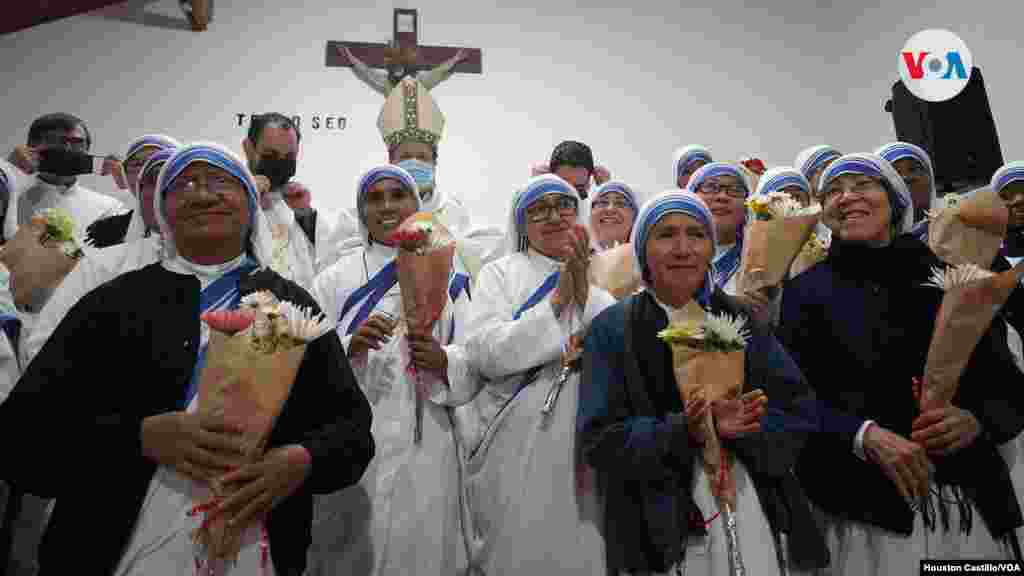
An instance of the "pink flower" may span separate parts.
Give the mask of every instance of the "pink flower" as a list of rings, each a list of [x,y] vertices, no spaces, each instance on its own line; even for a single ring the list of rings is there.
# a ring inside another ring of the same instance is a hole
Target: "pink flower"
[[[217,310],[204,313],[201,317],[201,320],[207,323],[211,329],[228,334],[234,334],[242,331],[251,326],[255,319],[255,315],[254,311],[247,309],[239,310]]]

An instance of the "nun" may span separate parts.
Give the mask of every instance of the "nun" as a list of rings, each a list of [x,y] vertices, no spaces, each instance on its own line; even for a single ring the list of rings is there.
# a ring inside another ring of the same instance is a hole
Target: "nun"
[[[585,498],[593,494],[577,466],[575,432],[578,374],[571,359],[586,328],[599,312],[614,302],[610,294],[588,283],[589,240],[579,218],[577,191],[567,182],[552,173],[531,178],[514,197],[509,214],[507,255],[483,267],[473,293],[473,317],[466,346],[469,360],[485,382],[485,387],[473,402],[457,410],[460,440],[464,454],[465,533],[470,568],[488,574],[604,574],[604,556],[592,509],[588,513]]]
[[[269,230],[258,204],[255,181],[241,160],[219,144],[199,143],[183,146],[169,159],[157,183],[155,215],[169,250],[164,260],[123,275],[89,293],[71,309],[5,403],[0,404],[2,436],[24,438],[7,446],[3,477],[31,493],[56,498],[57,504],[41,545],[39,575],[65,573],[70,561],[83,573],[127,575],[191,573],[197,569],[197,550],[191,535],[204,519],[188,513],[195,504],[211,497],[210,482],[216,479],[238,488],[216,511],[244,528],[242,550],[235,563],[220,566],[218,574],[301,574],[305,571],[314,493],[329,493],[357,482],[373,454],[369,407],[332,331],[308,344],[288,399],[271,434],[267,453],[254,464],[243,461],[240,431],[220,418],[197,415],[198,378],[203,371],[208,334],[200,320],[202,312],[238,308],[243,297],[260,290],[320,313],[309,293],[265,267],[269,253]],[[96,353],[96,342],[149,368],[142,386],[136,371],[114,368],[110,356]],[[48,434],[25,434],[45,420]],[[78,385],[71,377],[104,386]],[[68,470],[84,471],[69,477]]]
[[[674,180],[678,189],[686,189],[690,179],[696,170],[704,165],[713,161],[709,150],[704,146],[695,144],[691,144],[683,147],[676,150],[673,156],[673,168]]]
[[[820,202],[819,183],[821,173],[837,158],[841,155],[840,151],[829,145],[818,145],[802,150],[796,157],[793,166],[798,169],[809,182],[811,189],[811,195],[814,201]],[[831,239],[831,231],[833,224],[828,221],[825,215],[816,230],[816,234],[826,243]]]
[[[139,184],[143,169],[150,157],[161,150],[178,148],[181,144],[169,136],[158,134],[147,134],[133,141],[127,151],[122,164],[129,189],[131,210],[126,212],[97,220],[87,227],[85,243],[97,249],[127,242],[133,239],[128,234],[132,223],[139,211]]]
[[[468,324],[470,295],[468,277],[455,271],[450,276],[447,304],[429,336],[409,334],[402,323],[403,309],[397,274],[397,248],[388,238],[407,218],[423,209],[414,177],[397,165],[382,165],[365,172],[357,186],[356,203],[363,246],[347,254],[315,279],[314,292],[328,314],[338,322],[337,331],[357,378],[372,407],[376,455],[361,483],[317,502],[313,546],[310,556],[310,575],[398,575],[413,574],[447,576],[454,574],[460,539],[459,465],[450,408],[469,401],[478,390],[477,379],[471,376],[462,344]]]
[[[28,335],[21,352],[24,365],[28,364],[41,349],[69,310],[88,292],[126,272],[139,269],[162,259],[164,250],[163,237],[154,215],[154,198],[157,180],[162,168],[178,148],[166,147],[147,155],[147,159],[132,180],[132,192],[137,202],[135,207],[130,213],[130,219],[122,242],[89,252],[62,281],[39,315],[37,321]]]
[[[716,237],[715,252],[713,262],[713,277],[715,286],[722,289],[726,294],[737,295],[737,273],[739,269],[743,247],[743,232],[746,222],[747,214],[746,201],[751,191],[747,179],[741,169],[732,163],[712,162],[701,167],[693,175],[688,184],[688,191],[699,196],[708,207],[713,217]]]
[[[713,284],[711,268],[717,236],[712,212],[700,197],[688,192],[670,191],[651,199],[640,209],[631,244],[646,288],[606,310],[595,319],[586,337],[577,425],[583,460],[597,471],[604,501],[604,528],[609,574],[732,574],[726,531],[706,476],[700,472],[703,440],[699,424],[706,410],[712,410],[718,435],[738,457],[733,467],[737,489],[736,513],[741,563],[760,574],[778,574],[825,565],[824,542],[814,525],[810,509],[790,471],[809,428],[804,418],[784,414],[802,414],[814,400],[798,368],[768,330],[756,323],[747,325],[751,335],[745,350],[744,392],[762,391],[731,401],[682,403],[676,384],[671,349],[656,335],[669,324],[669,313],[694,300],[707,311],[746,317],[746,308]]]
[[[927,212],[937,206],[937,195],[932,161],[927,152],[916,145],[904,142],[891,142],[878,148],[874,153],[891,164],[903,180],[910,194],[913,206],[914,227],[912,232],[922,241],[927,242],[928,230]]]
[[[1018,392],[1009,383],[1024,379],[1001,341],[990,331],[979,341],[951,405],[921,414],[913,394],[912,380],[921,376],[943,292],[925,285],[941,262],[924,243],[909,233],[913,223],[913,202],[903,180],[887,160],[872,154],[849,154],[836,159],[820,177],[825,209],[837,224],[827,259],[790,282],[783,296],[779,337],[805,374],[819,401],[819,431],[811,436],[795,469],[825,528],[833,560],[827,574],[896,574],[916,572],[923,558],[982,559],[1021,557],[1013,531],[1023,523],[1006,465],[995,447],[1014,438],[1024,427]]]
[[[611,181],[599,186],[593,195],[591,203],[590,230],[594,237],[593,244],[594,250],[599,252],[628,242],[638,208],[637,197],[633,190],[623,182]]]

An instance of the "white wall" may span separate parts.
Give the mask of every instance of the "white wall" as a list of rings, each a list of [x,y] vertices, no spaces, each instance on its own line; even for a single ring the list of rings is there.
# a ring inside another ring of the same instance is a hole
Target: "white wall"
[[[456,76],[433,91],[449,122],[440,157],[439,183],[458,192],[479,224],[502,225],[509,193],[527,178],[529,164],[546,160],[554,143],[567,138],[586,140],[614,174],[650,194],[671,184],[670,157],[675,146],[693,142],[705,143],[721,159],[756,153],[770,163],[789,163],[800,148],[826,141],[849,151],[866,150],[893,138],[891,118],[881,109],[897,76],[896,57],[906,39],[919,29],[944,26],[963,37],[985,75],[1006,159],[1024,158],[1020,96],[1022,91],[1020,29],[1024,8],[1017,2],[837,2],[717,0],[704,7],[675,6],[669,1],[610,2],[575,5],[567,0],[476,1],[419,0],[421,43],[481,47],[484,51],[484,76]],[[353,186],[361,170],[386,158],[375,123],[382,100],[345,70],[323,67],[326,40],[382,41],[391,37],[391,4],[330,0],[288,3],[257,0],[216,0],[216,19],[205,33],[140,25],[93,14],[60,21],[0,38],[0,82],[3,86],[0,145],[4,151],[23,141],[32,118],[51,111],[68,111],[86,118],[94,134],[94,151],[120,153],[132,138],[144,132],[165,132],[184,140],[217,140],[237,148],[244,132],[234,114],[274,110],[308,117],[315,113],[346,116],[345,131],[305,130],[298,179],[311,185],[317,206],[331,210],[353,205]],[[175,0],[145,1],[147,11],[177,18]],[[93,179],[97,190],[110,185]]]

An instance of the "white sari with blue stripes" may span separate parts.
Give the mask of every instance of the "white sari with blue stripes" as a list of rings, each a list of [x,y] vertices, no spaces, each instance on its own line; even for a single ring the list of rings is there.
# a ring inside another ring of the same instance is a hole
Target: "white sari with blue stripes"
[[[372,431],[376,445],[376,455],[359,484],[316,500],[312,544],[309,556],[308,575],[404,575],[409,574],[447,576],[454,574],[459,540],[458,462],[449,407],[469,401],[477,390],[462,348],[471,294],[467,275],[453,272],[450,279],[448,302],[432,333],[448,355],[448,384],[425,372],[421,377],[429,379],[431,395],[421,403],[422,434],[418,443],[413,439],[417,420],[416,380],[406,372],[410,360],[402,326],[380,350],[370,350],[365,358],[351,359],[354,373],[373,409]],[[346,350],[359,326],[375,313],[401,317],[401,295],[395,271],[395,249],[377,244],[352,250],[315,279],[314,294],[327,314],[339,321],[337,329]]]
[[[561,373],[561,355],[570,335],[585,328],[598,313],[615,302],[610,295],[592,285],[584,311],[566,309],[560,319],[555,317],[549,299],[557,284],[561,264],[532,250],[511,254],[484,267],[475,286],[472,323],[467,346],[471,363],[487,381],[485,389],[469,404],[455,409],[463,464],[464,529],[467,562],[476,574],[605,574],[605,555],[597,521],[594,491],[578,490],[575,440],[578,373],[567,378],[551,412],[545,416],[540,412]]]

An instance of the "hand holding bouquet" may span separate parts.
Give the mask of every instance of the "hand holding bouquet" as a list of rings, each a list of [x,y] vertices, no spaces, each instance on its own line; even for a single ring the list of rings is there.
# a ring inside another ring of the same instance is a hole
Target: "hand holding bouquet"
[[[938,257],[950,265],[972,264],[985,269],[989,268],[997,255],[1006,234],[1009,220],[1008,209],[996,193],[989,189],[984,189],[970,197],[963,197],[953,194],[943,196],[941,207],[928,213],[929,223],[929,246]]]
[[[767,291],[780,285],[790,271],[791,266],[800,251],[810,238],[820,216],[820,206],[816,204],[805,208],[789,195],[783,192],[773,192],[769,194],[754,196],[746,204],[755,218],[746,229],[738,281],[739,294],[754,291]]]
[[[794,278],[798,276],[826,258],[828,254],[829,246],[816,232],[812,232],[809,239],[803,246],[790,267],[790,278]]]
[[[634,293],[639,289],[641,281],[640,274],[635,265],[632,244],[628,242],[598,253],[592,256],[589,268],[590,282],[610,293],[615,299],[619,300]]]
[[[10,281],[12,294],[18,308],[35,310],[40,307],[68,273],[72,270],[83,255],[74,238],[74,222],[64,210],[50,209],[35,215],[27,225],[21,226],[13,238],[4,246],[2,258],[11,275]]]
[[[200,319],[211,329],[205,365],[200,376],[198,392],[198,410],[200,414],[218,415],[242,429],[246,459],[251,462],[259,460],[265,451],[268,438],[290,392],[304,354],[306,345],[332,329],[322,316],[313,317],[311,311],[288,302],[281,302],[270,292],[262,291],[245,296],[239,310],[206,312]],[[193,535],[193,539],[204,550],[207,561],[221,561],[236,558],[241,548],[242,536],[249,526],[228,526],[228,518],[209,513],[202,525]],[[200,508],[209,511],[232,494],[231,490],[217,482],[212,482],[213,501],[201,504]]]

